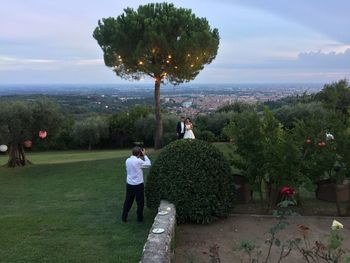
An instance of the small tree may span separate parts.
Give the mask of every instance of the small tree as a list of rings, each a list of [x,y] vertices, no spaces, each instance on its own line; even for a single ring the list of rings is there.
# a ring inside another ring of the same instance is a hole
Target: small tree
[[[26,140],[33,140],[37,137],[40,130],[44,130],[48,131],[49,136],[53,136],[57,132],[61,118],[57,104],[44,99],[31,104],[24,102],[18,102],[20,101],[5,103],[1,103],[0,110],[0,136],[2,143],[5,143],[9,145],[9,159],[7,165],[10,167],[23,166],[31,162],[26,159],[23,143]]]
[[[86,119],[75,123],[74,127],[73,128],[73,136],[76,141],[81,145],[86,145],[88,146],[88,150],[91,150],[93,145],[99,144],[98,143],[102,140],[100,139],[107,138],[108,136],[108,125],[107,121],[100,117],[90,117]]]
[[[190,9],[176,8],[173,4],[163,3],[141,5],[136,11],[130,8],[126,8],[123,14],[115,18],[105,18],[98,22],[98,26],[94,31],[93,36],[101,47],[104,54],[105,65],[109,67],[121,78],[138,80],[145,75],[154,79],[155,83],[154,91],[156,124],[155,135],[155,148],[161,148],[162,135],[163,131],[161,116],[160,95],[160,86],[163,81],[170,81],[173,85],[193,80],[203,68],[205,64],[209,64],[216,56],[219,43],[219,34],[217,29],[211,29],[206,19],[196,17]]]
[[[135,131],[133,137],[135,141],[142,141],[144,144],[144,146],[150,146],[154,143],[155,118],[154,114],[149,114],[148,116],[139,118],[135,123],[134,128],[135,126]],[[175,131],[174,133],[174,128],[178,122],[178,118],[174,115],[170,114],[164,114],[162,119],[163,125],[164,134],[163,139],[163,145],[165,145],[171,141],[177,138]]]
[[[334,83],[325,85],[322,91],[315,95],[315,99],[322,101],[326,109],[332,110],[341,114],[343,122],[346,124],[350,115],[350,87],[348,81],[345,79]]]
[[[130,108],[126,111],[117,113],[110,116],[108,120],[109,124],[110,137],[114,143],[121,147],[130,146],[135,138],[135,134],[137,133],[136,129],[136,125],[139,119],[145,118],[147,116],[152,112],[152,108],[148,106],[137,106]],[[153,125],[148,128],[153,130]]]
[[[264,113],[260,116],[256,111],[247,111],[237,115],[235,119],[224,129],[224,133],[229,137],[233,139],[237,147],[237,152],[241,157],[241,159],[234,160],[235,165],[241,169],[255,190],[259,191],[262,204],[264,200],[263,193],[265,188],[267,209],[269,209],[276,205],[278,198],[279,191],[283,185],[289,185],[298,186],[303,179],[300,176],[300,153],[297,145],[293,142],[292,137],[282,126],[268,109],[265,109]]]

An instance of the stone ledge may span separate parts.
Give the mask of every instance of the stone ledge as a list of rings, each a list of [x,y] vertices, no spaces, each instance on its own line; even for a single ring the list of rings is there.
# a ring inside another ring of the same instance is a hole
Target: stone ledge
[[[142,257],[140,263],[170,263],[173,255],[172,243],[174,239],[175,232],[176,218],[176,211],[174,205],[164,200],[162,200],[160,205],[157,211],[166,211],[170,212],[166,215],[161,215],[157,214],[155,218],[152,226],[149,233],[148,238],[144,246]],[[166,231],[160,234],[155,234],[151,231],[155,228],[162,228]]]

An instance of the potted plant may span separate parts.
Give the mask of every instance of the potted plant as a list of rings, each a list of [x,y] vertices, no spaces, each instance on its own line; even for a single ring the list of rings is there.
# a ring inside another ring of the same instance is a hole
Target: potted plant
[[[322,131],[318,135],[313,138],[310,135],[305,141],[302,170],[305,175],[317,186],[315,194],[317,199],[336,203],[338,215],[341,215],[340,205],[341,203],[350,201],[350,193],[349,184],[346,178],[346,165],[343,160],[343,155],[337,151],[338,143],[332,133]]]

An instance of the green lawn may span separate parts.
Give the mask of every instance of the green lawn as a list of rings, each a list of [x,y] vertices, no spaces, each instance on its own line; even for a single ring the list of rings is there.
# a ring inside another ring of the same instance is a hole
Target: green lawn
[[[130,150],[121,150],[115,151],[109,150],[111,151],[62,151],[39,153],[30,153],[32,152],[27,153],[27,158],[35,164],[49,164],[62,163],[83,161],[87,161],[103,159],[122,157],[128,156],[130,154]],[[3,154],[0,157],[0,166],[6,163],[9,157]]]
[[[0,262],[138,262],[150,228],[153,222],[154,213],[145,208],[145,222],[141,224],[136,223],[135,205],[129,217],[129,222],[125,224],[121,222],[120,217],[125,191],[125,158],[130,155],[129,151],[64,152],[34,153],[28,156],[36,165],[13,169],[0,167]],[[6,163],[6,157],[0,156],[0,164]]]

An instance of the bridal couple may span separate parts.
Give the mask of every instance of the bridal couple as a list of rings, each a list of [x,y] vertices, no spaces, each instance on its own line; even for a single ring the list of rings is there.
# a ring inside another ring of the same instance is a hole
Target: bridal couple
[[[185,117],[181,116],[180,120],[177,125],[177,135],[178,139],[195,139],[195,136],[192,130],[193,129],[193,125],[190,119],[188,118],[185,119]]]

